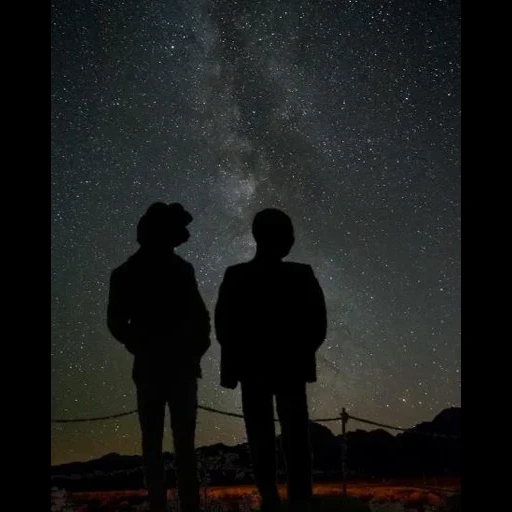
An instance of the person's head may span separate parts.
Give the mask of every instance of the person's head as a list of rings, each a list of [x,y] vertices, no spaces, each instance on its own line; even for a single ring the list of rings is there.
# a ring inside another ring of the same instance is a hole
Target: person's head
[[[143,247],[161,248],[170,247],[174,248],[186,242],[190,236],[187,226],[193,219],[190,213],[185,210],[181,204],[177,203],[172,203],[168,205],[162,202],[157,202],[152,204],[141,218],[137,226],[137,241]]]
[[[257,213],[253,221],[252,228],[252,233],[257,245],[257,254],[263,256],[274,259],[282,259],[288,255],[295,242],[293,225],[289,216],[280,210],[272,208],[268,208]]]

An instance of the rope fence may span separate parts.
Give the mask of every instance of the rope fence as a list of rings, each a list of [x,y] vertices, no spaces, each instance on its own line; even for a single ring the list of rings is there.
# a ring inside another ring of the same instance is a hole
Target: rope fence
[[[86,418],[61,419],[51,419],[51,423],[61,424],[72,423],[76,423],[93,422],[97,421],[114,419],[123,417],[131,415],[137,413],[137,409],[131,411],[115,414],[113,415],[96,417]]]
[[[447,438],[458,439],[460,436],[452,436],[444,434],[423,432],[418,432],[411,428],[405,428],[382,423],[351,415],[343,407],[341,416],[322,418],[314,418],[309,421],[324,423],[338,421],[347,423],[350,420],[366,424],[396,431],[407,432],[434,437],[443,437]],[[51,419],[51,423],[59,424],[80,423],[115,419],[132,415],[138,413],[137,408],[129,411],[111,415],[85,418],[57,419]],[[243,414],[225,411],[211,407],[202,405],[198,405],[198,409],[230,417],[243,419]],[[275,423],[280,419],[274,418]]]
[[[115,419],[135,414],[139,411],[136,409],[133,410],[112,415],[86,418],[60,419],[52,419],[51,422],[56,424],[77,423],[91,422],[114,419]],[[242,414],[225,411],[206,406],[198,405],[198,408],[205,411],[227,416],[243,419],[243,415]],[[333,417],[329,418],[324,418],[312,419],[311,421],[322,423],[325,422],[340,421],[340,417]],[[275,423],[279,421],[278,419],[274,418]]]

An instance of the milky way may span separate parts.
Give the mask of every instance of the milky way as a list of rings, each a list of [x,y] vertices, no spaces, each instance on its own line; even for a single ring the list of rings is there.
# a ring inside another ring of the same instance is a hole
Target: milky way
[[[249,230],[253,214],[267,206],[283,208],[294,220],[297,242],[288,258],[312,264],[326,295],[329,315],[329,336],[318,354],[319,382],[309,388],[312,418],[337,415],[343,405],[355,415],[405,427],[430,419],[444,408],[460,402],[460,2],[423,0],[359,1],[150,1],[138,2],[76,1],[52,3],[52,417],[68,418],[108,415],[136,408],[129,353],[109,335],[105,320],[109,273],[137,249],[134,225],[152,201],[180,201],[194,214],[190,241],[178,251],[194,265],[203,298],[212,312],[225,267],[251,257],[255,249]],[[141,453],[136,415],[117,420],[52,426],[52,463],[89,459],[109,452]],[[200,403],[222,409],[240,412],[240,393],[219,388],[219,349],[215,338],[203,362]],[[241,420],[199,412],[198,444],[243,442],[245,433]],[[173,450],[169,435],[164,447]]]

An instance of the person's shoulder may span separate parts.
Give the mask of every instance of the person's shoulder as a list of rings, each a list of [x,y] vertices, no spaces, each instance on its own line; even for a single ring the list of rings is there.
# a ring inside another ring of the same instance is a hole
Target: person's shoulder
[[[116,267],[111,271],[111,279],[114,280],[126,279],[128,276],[138,272],[141,266],[142,258],[140,251],[137,251],[131,255],[122,263]]]
[[[244,262],[236,264],[227,267],[225,273],[225,277],[232,278],[240,276],[245,274],[250,271],[251,265],[250,267],[250,262]]]
[[[111,271],[109,280],[111,288],[119,290],[125,288],[131,280],[131,275],[132,275],[130,262],[131,261],[127,260],[115,268]]]
[[[131,267],[131,263],[130,259],[129,259],[116,267],[111,271],[111,279],[115,280],[116,279],[121,279],[127,275],[130,271]]]
[[[181,274],[181,275],[190,277],[195,275],[195,270],[193,264],[186,260],[182,257],[174,253],[172,260],[173,268]]]
[[[226,274],[238,274],[246,272],[249,270],[250,266],[248,262],[244,262],[236,264],[227,267],[226,272]]]
[[[307,274],[311,274],[313,271],[312,266],[308,264],[304,263],[288,261],[284,262],[283,261],[283,266],[287,271],[295,273]]]
[[[181,256],[177,254],[173,254],[172,257],[172,262],[176,265],[186,269],[193,270],[193,264],[186,260]]]
[[[230,271],[241,272],[245,271],[249,269],[251,265],[251,262],[240,262],[242,263],[235,264],[228,267],[228,268]]]

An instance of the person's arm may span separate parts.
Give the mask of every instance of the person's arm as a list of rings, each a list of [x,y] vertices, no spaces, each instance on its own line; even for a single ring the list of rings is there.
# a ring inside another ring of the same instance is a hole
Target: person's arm
[[[236,314],[233,310],[233,301],[236,300],[233,296],[231,273],[229,268],[225,273],[224,278],[219,289],[218,297],[215,309],[215,331],[217,340],[221,347],[221,386],[230,389],[235,389],[238,383],[238,379],[236,375],[236,361],[234,361],[232,332],[233,324],[236,320]]]
[[[190,313],[189,323],[193,333],[193,339],[191,339],[192,347],[195,356],[199,361],[208,350],[211,344],[210,338],[211,332],[211,328],[210,315],[200,293],[194,270],[191,264],[188,270],[188,281],[187,285],[188,295],[188,310]]]
[[[137,341],[134,336],[130,324],[130,316],[128,300],[127,286],[125,280],[125,276],[118,270],[114,270],[111,275],[110,280],[109,294],[107,310],[107,327],[114,338],[121,343],[134,355],[137,347]]]
[[[232,343],[234,336],[234,332],[236,329],[236,324],[239,314],[237,310],[237,300],[235,287],[236,279],[231,268],[227,268],[223,280],[220,286],[217,301],[215,308],[215,332],[217,340],[221,346],[228,346]]]
[[[310,320],[308,323],[308,338],[311,344],[311,348],[316,352],[325,340],[327,333],[327,314],[324,294],[312,268],[308,265],[306,273],[305,313]]]

